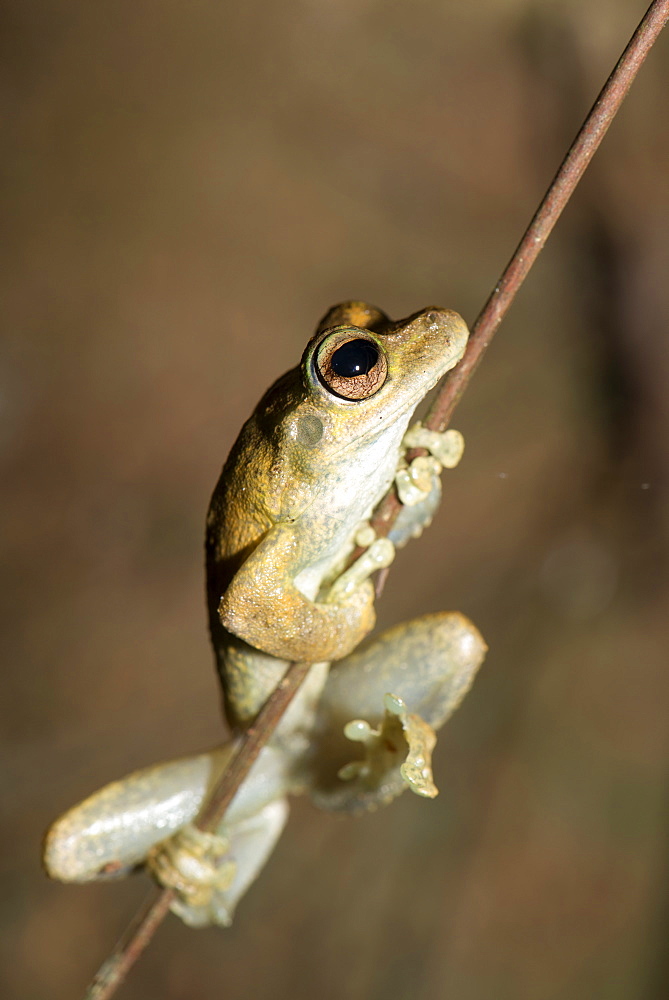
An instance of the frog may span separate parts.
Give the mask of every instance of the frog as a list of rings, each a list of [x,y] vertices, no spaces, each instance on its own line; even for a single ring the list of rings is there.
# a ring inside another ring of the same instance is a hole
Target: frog
[[[375,636],[375,573],[391,564],[396,550],[429,525],[441,498],[440,472],[459,464],[463,437],[454,429],[439,433],[409,422],[419,401],[464,354],[469,332],[463,319],[452,310],[431,306],[396,322],[368,302],[348,301],[331,308],[321,319],[298,364],[269,387],[238,436],[215,487],[207,515],[205,544],[209,627],[230,738],[213,749],[144,768],[106,786],[55,820],[45,840],[44,865],[51,878],[73,882],[121,876],[142,867],[175,893],[172,909],[190,926],[230,925],[236,906],[268,860],[288,818],[290,796],[307,794],[318,808],[355,816],[388,804],[407,788],[425,799],[437,795],[430,762],[437,732],[467,693],[488,649],[478,629],[459,611],[427,614]],[[311,663],[304,682],[215,831],[200,831],[196,821],[243,737],[293,661]],[[388,537],[377,537],[369,521],[381,498],[394,487],[402,509]],[[408,452],[418,447],[428,452],[409,461]]]

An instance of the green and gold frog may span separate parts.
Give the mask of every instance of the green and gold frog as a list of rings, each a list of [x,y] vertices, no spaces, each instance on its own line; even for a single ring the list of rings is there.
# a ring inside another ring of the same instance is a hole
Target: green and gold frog
[[[206,521],[207,586],[210,628],[231,739],[213,750],[146,768],[101,789],[58,819],[47,834],[44,865],[52,877],[69,882],[123,874],[142,864],[177,894],[173,907],[189,925],[230,924],[236,904],[262,868],[286,822],[289,795],[306,794],[321,808],[355,814],[386,804],[408,787],[423,798],[437,795],[430,766],[436,731],[460,703],[485,655],[486,645],[476,628],[460,613],[428,614],[364,641],[375,625],[373,572],[391,563],[395,549],[423,530],[440,502],[440,470],[457,465],[464,445],[458,432],[435,433],[409,421],[418,402],[463,355],[469,332],[457,313],[434,306],[395,323],[376,307],[349,301],[331,309],[321,321],[300,362],[268,390],[241,431],[215,489]],[[242,736],[283,676],[290,661],[312,662],[308,677],[214,833],[203,833],[193,825]],[[393,483],[403,505],[389,538],[376,538],[368,519]],[[406,462],[407,449],[427,448],[429,455]],[[364,554],[348,566],[355,546],[365,546]]]

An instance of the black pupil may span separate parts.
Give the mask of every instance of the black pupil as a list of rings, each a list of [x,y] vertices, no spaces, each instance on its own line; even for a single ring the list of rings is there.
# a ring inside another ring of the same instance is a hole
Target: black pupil
[[[334,352],[330,361],[331,370],[338,376],[345,378],[351,378],[368,374],[378,361],[379,351],[373,343],[362,339],[356,339],[345,343]]]

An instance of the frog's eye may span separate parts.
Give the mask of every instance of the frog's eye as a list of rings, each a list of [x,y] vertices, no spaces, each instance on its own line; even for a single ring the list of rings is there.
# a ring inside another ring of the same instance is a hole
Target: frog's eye
[[[387,362],[384,354],[373,340],[354,336],[350,334],[344,335],[336,335],[323,341],[318,351],[316,365],[320,380],[333,393],[346,399],[359,400],[368,398],[380,389],[386,380],[387,372]]]

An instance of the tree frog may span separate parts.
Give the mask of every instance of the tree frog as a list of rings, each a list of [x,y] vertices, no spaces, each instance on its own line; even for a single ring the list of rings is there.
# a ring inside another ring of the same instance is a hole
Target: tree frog
[[[416,404],[462,356],[469,334],[462,318],[450,310],[432,307],[397,322],[364,302],[345,302],[331,309],[319,324],[299,363],[270,387],[243,428],[222,471],[209,508],[206,533],[207,585],[210,630],[232,738],[213,750],[143,769],[101,789],[58,819],[47,833],[44,861],[49,876],[66,881],[86,881],[146,866],[158,881],[177,890],[173,908],[189,925],[229,924],[236,905],[267,859],[287,819],[289,794],[308,794],[320,808],[355,814],[386,804],[407,787],[425,798],[436,795],[430,763],[436,732],[461,701],[485,655],[486,646],[476,627],[459,613],[428,614],[364,642],[375,624],[373,572],[391,562],[395,550],[429,523],[440,498],[439,471],[458,464],[463,440],[456,430],[438,434],[408,423]],[[313,663],[307,678],[214,834],[202,832],[193,825],[240,738],[294,659]],[[368,522],[373,510],[394,482],[403,506],[389,538],[376,538]],[[431,454],[407,464],[405,451],[424,446]],[[345,568],[357,544],[367,547],[361,558]]]

